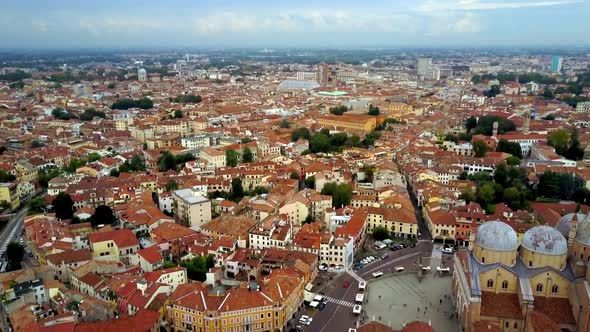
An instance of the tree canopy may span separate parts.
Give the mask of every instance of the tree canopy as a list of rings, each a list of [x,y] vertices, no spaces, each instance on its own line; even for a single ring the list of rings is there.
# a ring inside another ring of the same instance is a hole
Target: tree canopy
[[[106,114],[104,112],[95,110],[94,108],[86,108],[82,114],[81,112],[80,119],[82,121],[90,121],[94,119],[94,117],[106,118]]]
[[[114,214],[112,209],[108,206],[104,205],[99,205],[95,210],[94,214],[90,217],[91,226],[96,227],[99,225],[111,225],[116,222],[116,218]]]
[[[488,148],[485,142],[481,140],[476,140],[473,144],[473,149],[475,157],[482,158],[480,157],[484,157],[488,150]]]
[[[379,107],[375,106],[374,106],[371,104],[370,106],[369,104],[368,115],[376,116],[380,115],[380,111]]]
[[[377,241],[381,241],[386,239],[389,238],[389,232],[386,228],[381,226],[378,226],[374,228],[372,234],[373,238]]]
[[[328,195],[332,196],[332,203],[333,207],[338,208],[349,205],[351,201],[352,197],[352,186],[347,183],[343,183],[339,184],[335,182],[331,182],[326,184],[325,184],[321,191],[321,195]]]
[[[248,147],[244,147],[242,151],[242,162],[247,163],[253,162],[254,156],[250,148]]]
[[[73,216],[73,211],[74,203],[70,195],[64,192],[61,192],[53,199],[52,204],[54,207],[55,213],[57,218],[64,219],[71,219]]]
[[[332,114],[337,115],[341,115],[350,110],[349,109],[349,108],[343,105],[339,105],[341,106],[337,106],[329,108],[329,112]]]
[[[294,130],[291,137],[294,142],[300,139],[301,138],[305,138],[303,139],[309,140],[311,136],[309,129],[304,127],[301,127]]]
[[[226,165],[231,167],[235,167],[237,166],[239,161],[239,157],[238,153],[234,150],[229,149],[231,150],[226,150],[225,154],[226,158]]]
[[[506,140],[502,139],[498,142],[497,148],[496,146],[496,151],[508,153],[517,158],[522,158],[522,152],[520,144],[516,142],[510,142]]]
[[[149,109],[153,107],[153,102],[150,98],[146,97],[139,98],[141,99],[136,100],[129,98],[122,98],[115,101],[111,107],[112,109],[116,109],[125,110],[132,108]]]

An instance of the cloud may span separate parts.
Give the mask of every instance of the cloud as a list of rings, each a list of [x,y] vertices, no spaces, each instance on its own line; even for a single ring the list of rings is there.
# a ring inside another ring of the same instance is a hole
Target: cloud
[[[422,12],[447,11],[477,11],[507,9],[515,9],[541,7],[545,7],[569,5],[580,3],[583,1],[577,0],[567,0],[545,1],[530,1],[510,2],[471,0],[447,1],[436,1],[431,0],[424,2],[415,7],[415,11]]]
[[[357,32],[361,31],[370,32],[397,32],[405,30],[415,30],[413,19],[409,15],[397,14],[383,14],[361,13],[340,10],[334,11],[311,10],[309,11],[294,11],[277,14],[253,14],[228,12],[211,14],[194,20],[193,27],[196,34],[204,34],[245,33],[292,32]]]

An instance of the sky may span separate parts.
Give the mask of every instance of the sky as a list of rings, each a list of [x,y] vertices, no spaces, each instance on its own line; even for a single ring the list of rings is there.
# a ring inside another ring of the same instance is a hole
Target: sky
[[[2,0],[0,7],[0,49],[15,48],[69,48],[156,48],[175,47],[198,48],[223,47],[282,47],[342,48],[389,47],[472,47],[495,46],[588,46],[590,31],[590,0],[367,0],[363,1],[341,0],[149,0],[111,0],[91,1],[69,0]]]

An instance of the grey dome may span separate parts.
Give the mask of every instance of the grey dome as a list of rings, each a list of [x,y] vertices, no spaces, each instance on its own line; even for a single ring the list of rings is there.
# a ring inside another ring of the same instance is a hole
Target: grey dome
[[[577,229],[575,240],[580,243],[587,246],[590,246],[590,222],[584,222],[579,225]]]
[[[587,219],[587,215],[580,213],[571,213],[562,217],[558,222],[555,227],[565,238],[568,238],[571,227],[572,220],[574,220],[574,216],[576,218],[579,224],[578,227],[580,227],[582,223],[586,223]]]
[[[544,225],[540,226],[537,226],[530,229],[524,234],[521,244],[524,248],[537,253],[548,255],[562,255],[567,253],[567,242],[564,236],[555,228]]]
[[[484,223],[478,227],[475,240],[477,245],[486,249],[497,251],[515,251],[518,247],[518,238],[516,233],[513,228],[505,223],[498,221],[490,221]]]

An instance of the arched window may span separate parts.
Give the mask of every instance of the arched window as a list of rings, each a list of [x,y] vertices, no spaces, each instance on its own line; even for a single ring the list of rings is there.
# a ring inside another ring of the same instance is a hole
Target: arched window
[[[551,292],[555,294],[556,293],[558,292],[558,285],[553,285],[551,291]]]
[[[502,283],[502,289],[507,289],[508,287],[508,281],[504,280]]]
[[[539,283],[538,285],[537,283],[536,290],[538,292],[542,292],[543,290],[543,285]]]
[[[482,263],[485,263],[485,257],[482,256]]]
[[[492,287],[493,287],[494,282],[492,281],[494,280],[490,279],[487,281],[487,287],[491,288]]]
[[[529,261],[529,267],[532,267],[532,261]]]

